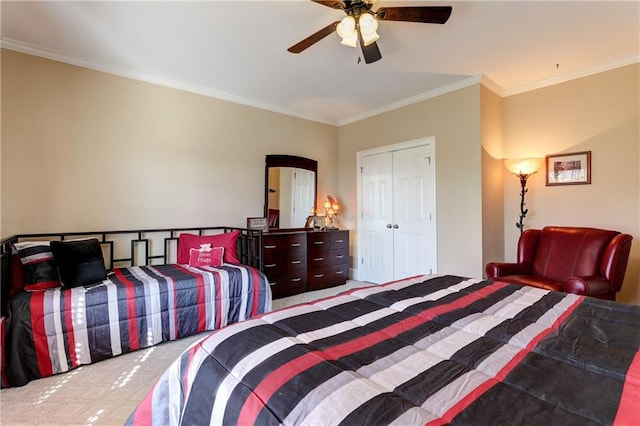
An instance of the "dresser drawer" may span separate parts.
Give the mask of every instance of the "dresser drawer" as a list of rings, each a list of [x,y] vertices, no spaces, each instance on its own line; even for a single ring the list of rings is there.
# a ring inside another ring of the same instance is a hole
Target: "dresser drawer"
[[[331,243],[331,236],[329,232],[310,232],[307,236],[308,251],[329,250]]]
[[[308,289],[313,289],[324,288],[344,284],[348,278],[348,264],[346,261],[345,263],[318,268],[314,270],[309,270],[307,285]]]
[[[307,266],[307,257],[306,253],[297,254],[293,253],[286,253],[281,255],[265,256],[263,263],[263,271],[268,275],[273,271],[292,271],[304,269],[306,270]]]
[[[337,231],[335,232],[329,232],[330,236],[330,245],[331,249],[338,249],[340,248],[348,250],[349,244],[349,231]]]
[[[306,252],[306,233],[293,233],[291,234],[286,234],[264,235],[263,238],[263,255],[266,256],[275,253],[282,253],[290,251],[300,250]]]
[[[327,250],[323,252],[315,251],[309,254],[308,259],[307,265],[309,269],[313,269],[348,262],[348,252],[343,249],[339,249],[335,250]]]

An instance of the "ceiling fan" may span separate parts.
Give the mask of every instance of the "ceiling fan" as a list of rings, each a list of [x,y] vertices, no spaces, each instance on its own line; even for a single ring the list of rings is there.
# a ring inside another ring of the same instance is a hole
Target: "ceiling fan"
[[[377,30],[379,20],[445,24],[452,13],[452,6],[423,6],[401,7],[381,7],[374,11],[373,6],[374,0],[334,0],[330,1],[310,0],[331,8],[342,10],[348,15],[340,21],[335,21],[287,49],[290,53],[300,53],[329,35],[336,31],[342,38],[342,44],[352,47],[361,46],[364,59],[367,64],[377,61],[382,57],[376,41],[379,37]]]

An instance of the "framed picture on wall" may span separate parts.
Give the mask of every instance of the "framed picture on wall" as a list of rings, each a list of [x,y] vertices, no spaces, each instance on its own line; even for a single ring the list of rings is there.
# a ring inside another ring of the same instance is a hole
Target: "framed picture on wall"
[[[267,218],[263,217],[251,217],[247,218],[247,228],[249,229],[262,230],[263,232],[267,232],[269,228],[268,227],[268,223]]]
[[[572,185],[583,184],[591,184],[591,151],[580,152],[563,154],[551,155],[546,156],[546,186]]]

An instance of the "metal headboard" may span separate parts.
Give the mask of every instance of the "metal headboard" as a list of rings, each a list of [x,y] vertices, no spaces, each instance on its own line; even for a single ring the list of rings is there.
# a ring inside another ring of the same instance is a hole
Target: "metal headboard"
[[[109,270],[119,267],[176,263],[178,238],[181,233],[190,233],[200,235],[214,235],[239,230],[240,236],[237,243],[238,257],[243,264],[262,270],[262,232],[258,230],[222,226],[215,227],[174,228],[158,229],[79,232],[24,234],[13,235],[0,241],[0,271],[1,301],[2,313],[5,314],[5,305],[12,282],[12,267],[11,256],[13,243],[24,241],[61,241],[84,238],[98,238],[105,258],[105,267]]]

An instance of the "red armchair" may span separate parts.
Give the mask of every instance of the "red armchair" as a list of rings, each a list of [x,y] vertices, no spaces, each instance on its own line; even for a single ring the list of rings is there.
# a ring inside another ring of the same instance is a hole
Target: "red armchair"
[[[603,299],[615,300],[616,293],[621,289],[628,261],[633,236],[613,231],[592,228],[570,227],[546,227],[541,230],[530,229],[523,232],[518,240],[517,263],[487,263],[486,272],[489,279],[494,279],[506,282],[532,286],[546,289],[591,296]]]

